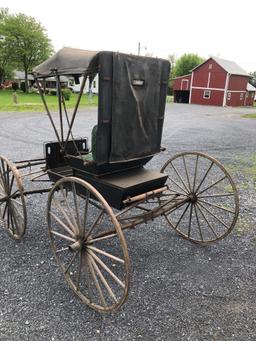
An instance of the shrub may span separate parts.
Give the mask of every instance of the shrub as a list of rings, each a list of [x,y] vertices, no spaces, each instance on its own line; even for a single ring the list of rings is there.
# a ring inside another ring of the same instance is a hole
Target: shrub
[[[15,92],[16,91],[19,89],[19,86],[17,82],[13,82],[12,84],[12,88]]]
[[[25,94],[26,91],[26,87],[25,82],[23,82],[20,84],[20,88]]]
[[[57,95],[57,91],[54,89],[50,90],[49,89],[49,94],[55,96]]]
[[[62,92],[63,96],[66,101],[69,101],[71,96],[71,92],[72,93],[70,89],[66,88],[67,89],[63,89]]]

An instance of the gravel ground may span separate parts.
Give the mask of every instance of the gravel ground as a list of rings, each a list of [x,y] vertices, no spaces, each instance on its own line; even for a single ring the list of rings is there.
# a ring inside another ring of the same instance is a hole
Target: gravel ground
[[[50,250],[45,216],[47,195],[35,195],[27,201],[28,217],[28,229],[24,238],[19,242],[14,242],[4,233],[0,231],[1,268],[0,283],[0,341],[13,340],[126,340],[193,340],[235,340],[248,341],[256,339],[256,295],[255,291],[256,275],[255,269],[256,259],[256,209],[256,151],[256,120],[240,117],[245,113],[255,112],[253,109],[207,107],[177,104],[167,104],[163,143],[167,150],[152,160],[148,166],[158,170],[168,158],[181,151],[194,150],[206,152],[221,161],[230,172],[239,189],[241,203],[239,220],[234,231],[226,238],[213,246],[203,247],[192,244],[181,238],[160,218],[126,235],[132,265],[133,281],[127,302],[117,313],[101,315],[84,306],[67,286],[55,263]],[[0,153],[14,160],[18,160],[42,156],[43,142],[54,139],[50,125],[46,116],[42,114],[0,113]],[[87,109],[80,113],[76,124],[77,136],[87,136],[96,120],[96,109]]]

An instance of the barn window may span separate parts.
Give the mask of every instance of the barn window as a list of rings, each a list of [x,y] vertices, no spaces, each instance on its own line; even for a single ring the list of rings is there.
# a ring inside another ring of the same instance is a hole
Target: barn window
[[[204,90],[203,98],[205,99],[209,99],[211,94],[211,91],[209,90]]]
[[[240,100],[243,100],[243,93],[240,93]]]
[[[227,97],[228,100],[232,99],[231,98],[231,92],[228,92]]]
[[[209,69],[212,69],[212,64],[209,64]]]

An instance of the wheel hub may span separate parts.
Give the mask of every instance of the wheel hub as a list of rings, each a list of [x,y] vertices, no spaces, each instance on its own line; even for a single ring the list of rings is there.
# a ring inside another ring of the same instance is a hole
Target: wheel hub
[[[70,246],[69,244],[69,249],[72,251],[81,251],[83,247],[83,241],[80,239],[78,240],[72,244]]]
[[[194,193],[190,193],[189,196],[189,200],[190,198],[191,203],[196,203],[197,201],[197,195]]]

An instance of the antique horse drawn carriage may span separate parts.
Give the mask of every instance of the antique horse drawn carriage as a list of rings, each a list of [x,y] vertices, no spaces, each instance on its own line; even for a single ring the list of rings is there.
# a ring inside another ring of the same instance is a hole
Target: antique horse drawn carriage
[[[34,69],[33,73],[47,113],[55,133],[56,141],[44,143],[44,158],[11,162],[6,157],[0,156],[0,223],[13,239],[20,239],[25,234],[27,217],[25,197],[37,193],[49,192],[47,206],[47,220],[52,251],[60,269],[70,287],[82,301],[95,310],[102,312],[112,311],[120,307],[127,297],[130,284],[130,261],[124,233],[125,232],[160,216],[164,217],[165,222],[184,238],[202,245],[207,245],[223,238],[230,233],[234,226],[238,216],[239,205],[236,187],[229,174],[220,163],[208,155],[198,152],[184,152],[170,158],[159,171],[144,167],[156,154],[164,150],[161,146],[169,68],[169,62],[161,59],[142,57],[111,52],[96,52],[65,48]],[[97,73],[99,78],[98,115],[97,125],[92,129],[92,140],[90,150],[87,137],[74,138],[73,126],[86,81],[92,82]],[[81,87],[76,106],[71,114],[67,112],[60,81],[62,75],[73,76],[76,81],[82,78]],[[43,89],[43,80],[50,76],[56,77],[59,108],[58,124],[48,108]],[[28,177],[34,183],[42,182],[43,186],[25,190],[22,181]],[[50,187],[45,187],[46,181],[51,183]]]

